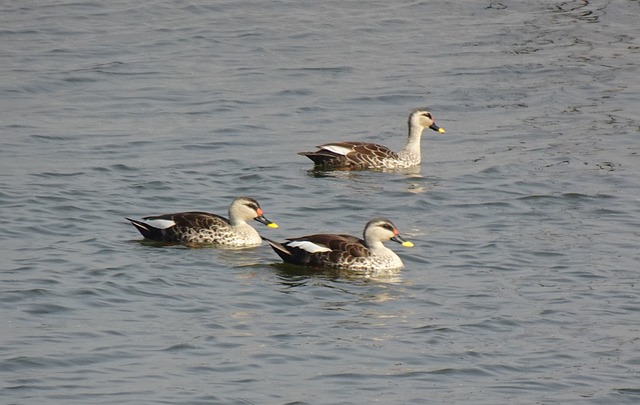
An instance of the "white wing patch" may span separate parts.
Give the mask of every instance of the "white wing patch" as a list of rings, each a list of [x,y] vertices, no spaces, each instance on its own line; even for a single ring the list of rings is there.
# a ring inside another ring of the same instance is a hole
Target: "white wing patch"
[[[345,147],[337,145],[328,144],[321,147],[322,150],[326,150],[343,156],[351,152],[354,152],[352,148]]]
[[[327,246],[322,246],[309,241],[292,241],[287,243],[288,246],[299,248],[304,250],[310,253],[329,252],[332,250],[326,247]]]
[[[151,226],[158,229],[166,229],[176,225],[176,224],[173,220],[159,219],[149,219],[151,220],[146,220],[146,224],[147,223]]]

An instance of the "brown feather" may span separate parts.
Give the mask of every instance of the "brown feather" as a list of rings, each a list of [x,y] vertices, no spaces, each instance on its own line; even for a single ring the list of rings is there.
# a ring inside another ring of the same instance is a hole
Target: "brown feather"
[[[301,152],[298,154],[309,157],[317,166],[332,167],[341,167],[359,169],[375,167],[381,165],[383,160],[388,159],[397,159],[399,155],[385,146],[373,143],[363,142],[337,142],[335,143],[325,144],[317,146],[320,150],[313,152]],[[352,150],[344,155],[343,155],[324,148],[330,146],[335,146],[346,149]]]

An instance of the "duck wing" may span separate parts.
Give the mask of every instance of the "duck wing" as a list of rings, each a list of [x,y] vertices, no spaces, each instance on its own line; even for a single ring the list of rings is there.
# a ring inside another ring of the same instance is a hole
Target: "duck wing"
[[[315,267],[343,267],[347,264],[355,259],[369,256],[370,252],[361,239],[350,235],[328,234],[317,234],[294,238],[288,238],[284,243],[278,243],[265,239],[284,262]]]
[[[363,168],[377,166],[385,159],[398,159],[398,154],[394,152],[387,147],[379,144],[364,142],[336,142],[317,146],[318,151],[312,152],[301,152],[298,154],[309,157],[316,165],[334,167],[357,168]]]
[[[229,229],[230,225],[227,219],[218,215],[204,212],[183,212],[144,217],[142,221],[135,220],[127,218],[145,238],[158,241],[173,242],[177,242],[181,241],[184,234],[204,229],[211,230]]]
[[[192,211],[194,212],[184,212],[154,216],[143,217],[143,219],[149,222],[156,221],[168,221],[173,222],[173,226],[190,228],[195,229],[210,229],[225,228],[230,226],[229,220],[221,216],[215,214],[204,212]]]

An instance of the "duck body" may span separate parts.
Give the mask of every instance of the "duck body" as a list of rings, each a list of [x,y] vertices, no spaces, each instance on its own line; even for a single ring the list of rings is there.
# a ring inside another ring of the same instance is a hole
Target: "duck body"
[[[374,143],[345,141],[329,143],[317,146],[318,150],[310,152],[300,152],[299,154],[307,157],[313,161],[315,166],[319,168],[330,169],[355,170],[364,169],[401,169],[416,166],[421,163],[421,149],[420,142],[424,128],[429,128],[440,133],[445,133],[444,129],[437,126],[431,113],[424,108],[417,108],[410,113],[408,123],[409,131],[407,144],[403,150],[397,153],[385,146]]]
[[[300,152],[299,154],[306,156],[313,161],[316,166],[327,168],[337,168],[346,170],[404,168],[413,166],[420,163],[415,163],[416,159],[399,159],[399,155],[385,146],[373,143],[344,141],[342,142],[329,143],[316,146],[320,150],[313,152]]]
[[[284,262],[294,264],[316,268],[331,268],[356,272],[363,272],[369,275],[379,275],[396,271],[404,267],[402,260],[391,250],[383,245],[383,241],[390,240],[400,243],[406,247],[410,247],[414,244],[403,239],[399,234],[396,227],[386,218],[377,218],[368,222],[364,231],[364,239],[349,235],[339,234],[317,234],[294,238],[289,238],[284,242],[280,243],[265,239],[276,253]]]
[[[229,219],[212,213],[196,211],[175,213],[144,217],[142,221],[127,218],[145,238],[157,241],[189,244],[193,243],[200,244],[211,244],[221,246],[242,248],[260,245],[262,240],[258,232],[250,225],[246,221],[253,219],[272,228],[277,228],[278,226],[264,217],[262,209],[256,201],[247,197],[241,197],[234,200],[229,208]]]

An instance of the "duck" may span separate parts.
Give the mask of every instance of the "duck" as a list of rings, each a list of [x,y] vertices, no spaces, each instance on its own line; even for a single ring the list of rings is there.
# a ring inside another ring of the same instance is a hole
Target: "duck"
[[[408,141],[404,149],[397,153],[385,146],[374,143],[364,142],[353,142],[349,141],[329,143],[317,146],[318,150],[310,152],[299,152],[298,154],[307,157],[313,161],[316,168],[327,169],[353,170],[372,169],[402,169],[421,165],[421,150],[420,143],[422,135],[424,129],[428,128],[444,135],[445,129],[436,125],[434,117],[426,108],[417,108],[411,111],[408,120]]]
[[[242,248],[258,246],[263,242],[259,234],[247,221],[255,220],[271,228],[278,228],[278,225],[265,217],[259,204],[255,199],[247,197],[238,197],[233,200],[228,209],[229,219],[212,213],[195,211],[175,213],[144,217],[142,221],[129,218],[125,218],[146,238],[155,241],[189,244],[209,244],[232,248]]]
[[[275,242],[263,237],[279,257],[286,263],[316,268],[329,268],[341,270],[346,270],[371,276],[376,276],[394,273],[404,267],[402,260],[390,249],[382,243],[389,240],[399,243],[405,247],[414,247],[413,243],[401,237],[397,228],[388,218],[372,218],[365,226],[362,239],[355,236],[340,234],[318,234],[289,238],[284,242]]]

